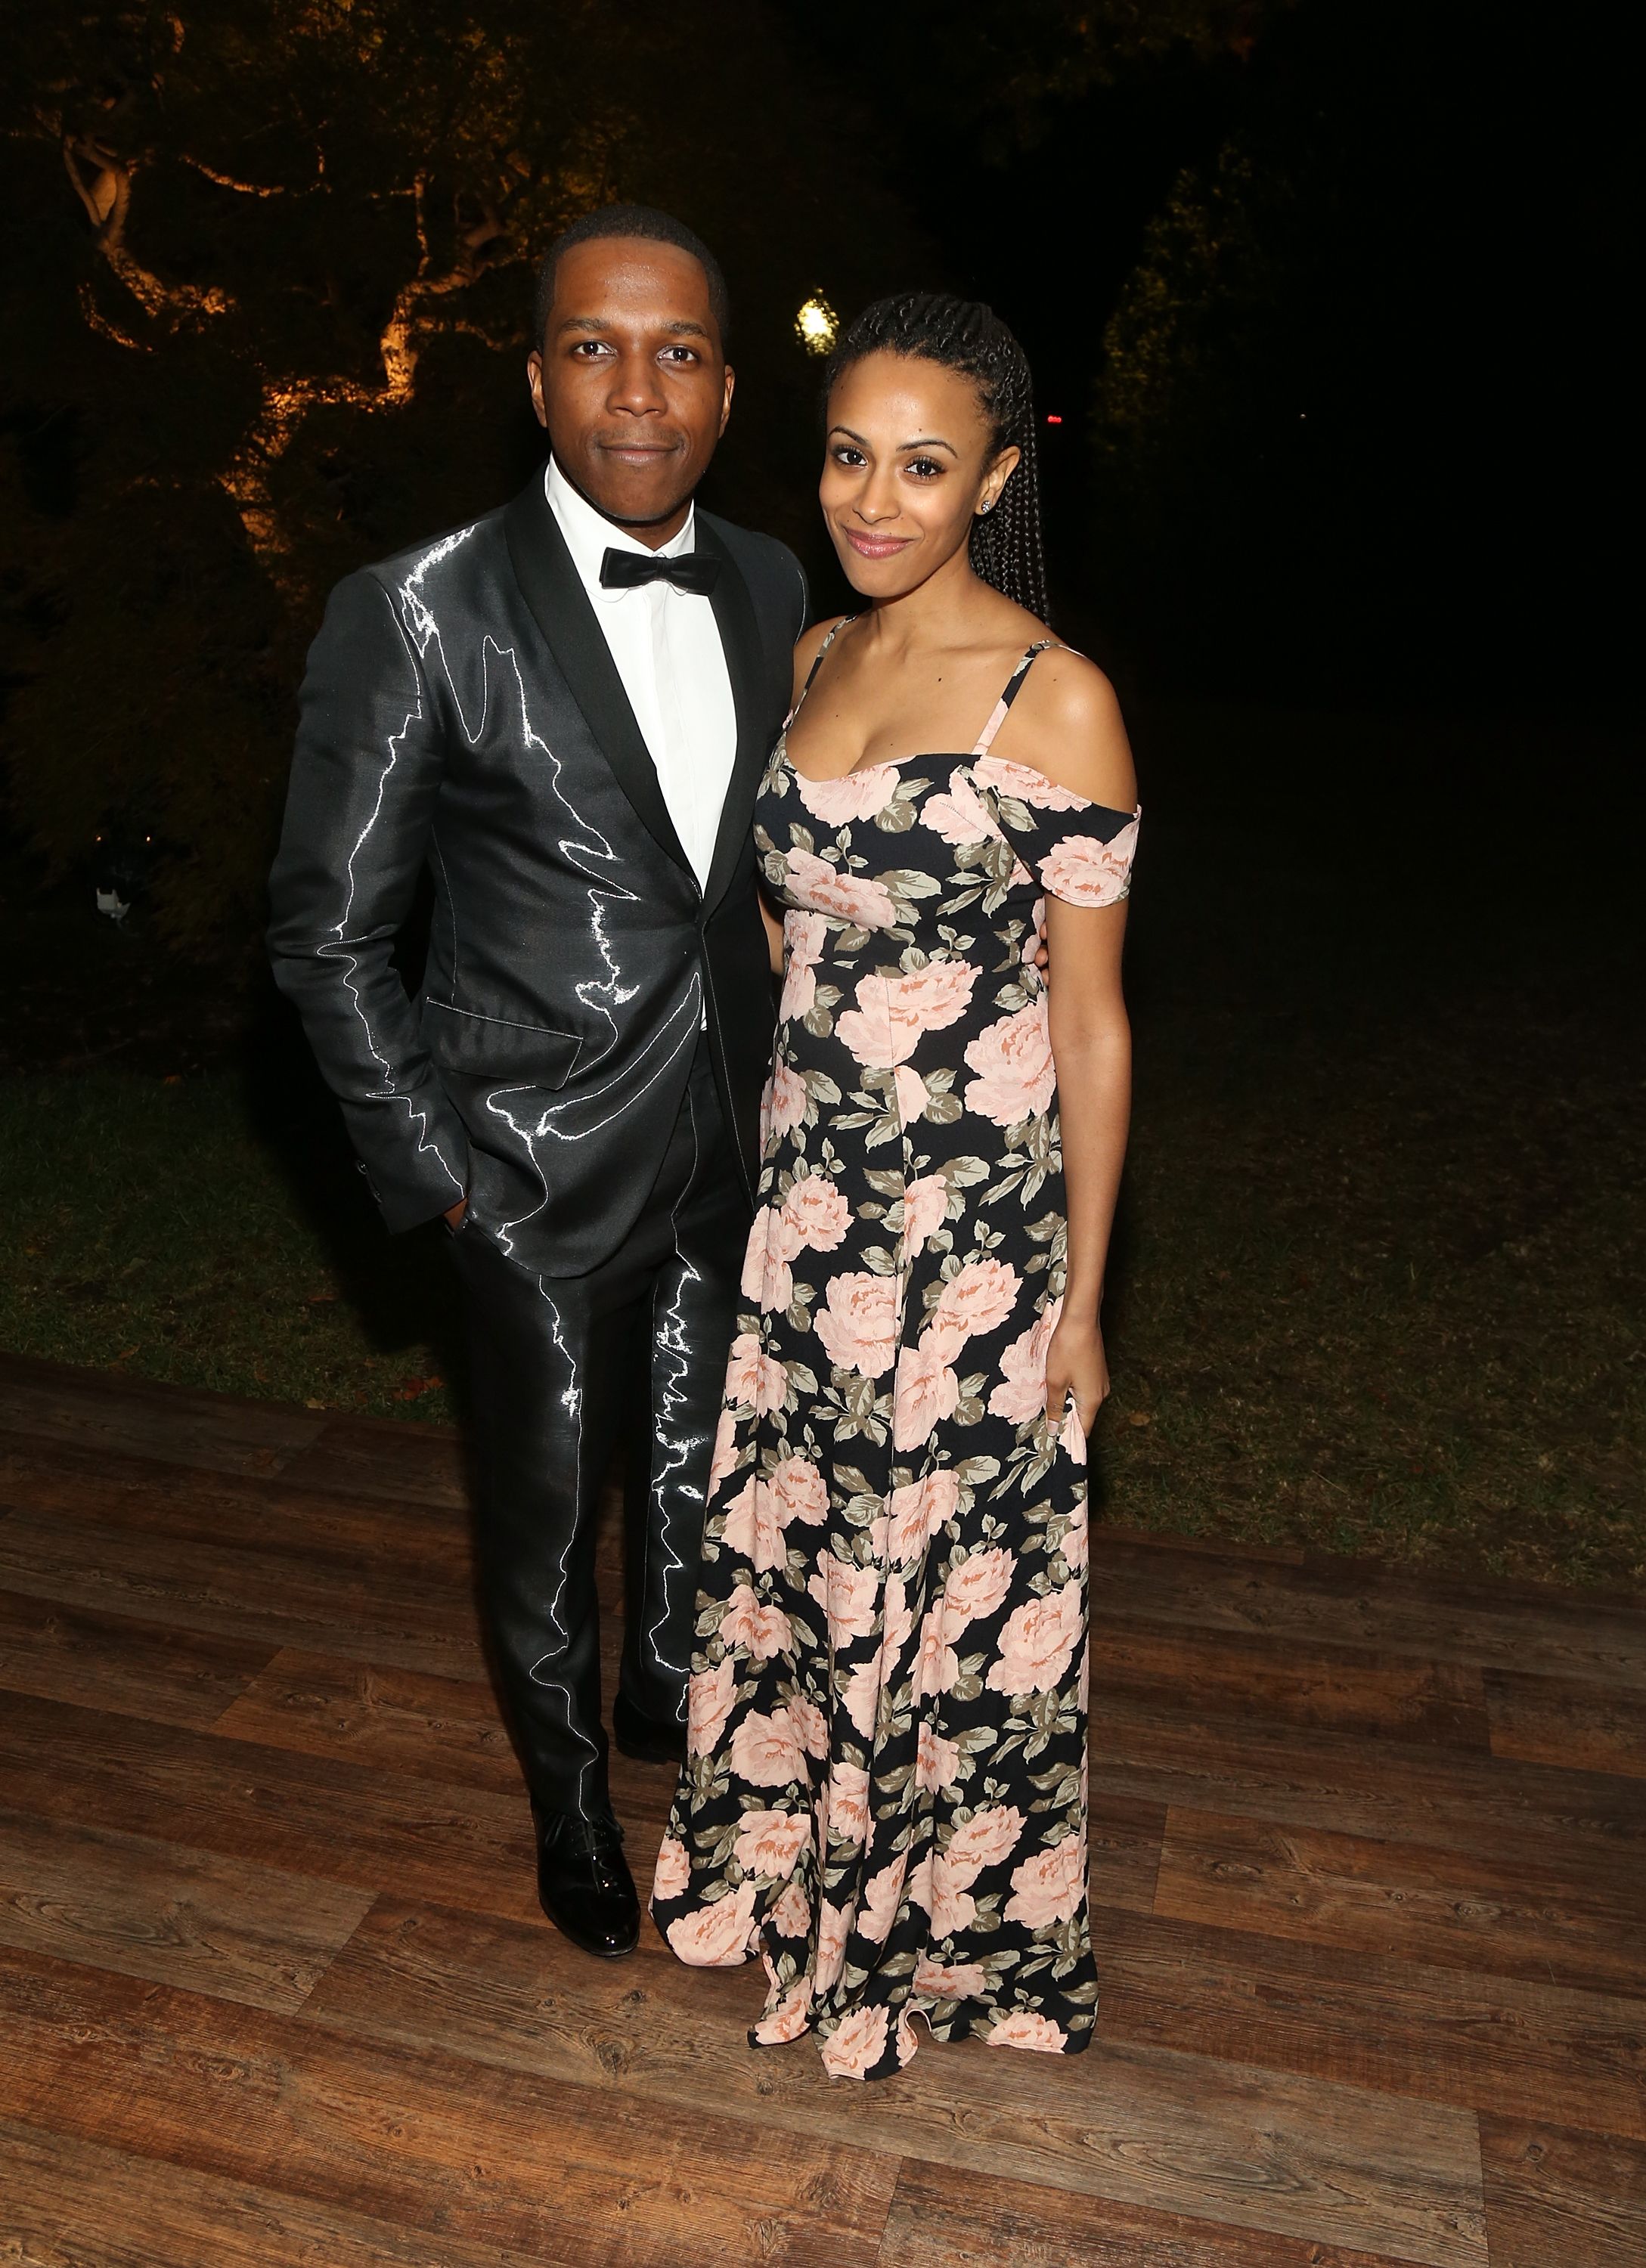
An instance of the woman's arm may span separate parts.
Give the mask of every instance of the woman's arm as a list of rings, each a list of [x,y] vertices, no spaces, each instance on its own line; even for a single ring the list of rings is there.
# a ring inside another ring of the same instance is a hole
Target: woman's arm
[[[1089,1432],[1110,1384],[1099,1319],[1108,1249],[1127,1136],[1131,1094],[1131,1035],[1121,985],[1121,954],[1126,905],[1084,909],[1049,898],[1046,917],[1052,976],[1049,987],[1050,1033],[1058,1082],[1067,1224],[1067,1272],[1061,1315],[1047,1351],[1047,1415],[1060,1423],[1072,1393],[1082,1430]]]
[[[1099,1321],[1110,1238],[1126,1143],[1131,1101],[1131,1037],[1120,975],[1126,906],[1077,907],[1049,895],[1045,904],[1050,1035],[1057,1075],[1066,1189],[1067,1253],[1062,1313],[1047,1352],[1047,1415],[1060,1424],[1072,1394],[1081,1430],[1089,1432],[1111,1385]],[[1040,658],[1000,739],[1013,738],[1006,753],[1036,765],[1055,782],[1111,810],[1132,811],[1137,787],[1129,745],[1113,690],[1101,671],[1080,656],[1057,650]]]

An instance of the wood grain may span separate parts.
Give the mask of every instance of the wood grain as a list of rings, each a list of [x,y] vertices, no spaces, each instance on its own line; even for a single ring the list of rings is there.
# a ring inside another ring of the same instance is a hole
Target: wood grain
[[[1092,1921],[1102,1982],[1099,2036],[1183,2050],[1473,2109],[1536,2118],[1556,2102],[1567,2124],[1646,2139],[1646,1979],[1640,1998],[1568,1991],[1543,1981],[1477,1974],[1369,1954],[1362,1948],[1286,1940],[1185,1921],[1099,1909]]]
[[[905,2158],[900,2171],[876,2268],[1397,2268],[1395,2257],[1138,2208],[1129,2204],[1061,2192],[988,2172],[965,2171]]]
[[[127,1378],[114,1373],[84,1371],[0,1352],[0,1427],[64,1444],[160,1456],[174,1465],[231,1472],[273,1474],[292,1456],[317,1439],[323,1428],[321,1418],[292,1406]]]
[[[181,1631],[150,1621],[68,1606],[50,1599],[0,1591],[0,1690],[75,1704],[94,1699],[98,1707],[183,1726],[203,1727],[214,1723],[271,1659],[269,1647],[211,1634]]]
[[[533,2268],[526,2254],[454,2241],[449,2234],[365,2218],[337,2206],[194,2173],[187,2169],[0,2119],[0,2259],[13,2268]],[[431,2199],[424,2216],[434,2222],[439,2210]]]
[[[124,1831],[374,1892],[395,1889],[523,1919],[537,1916],[529,1814],[520,1797],[383,1772],[372,1766],[307,1756],[129,1718],[19,1699],[0,1712],[0,1801],[43,1820],[93,1822]]]
[[[1486,1675],[1486,1698],[1492,1751],[1497,1756],[1591,1771],[1646,1777],[1646,1694],[1630,1690],[1613,1691],[1590,1683],[1494,1670]]]
[[[1576,2133],[1561,2126],[1490,2117],[1481,2121],[1481,2147],[1493,2268],[1646,2268],[1646,2145],[1617,2138]]]
[[[1560,1860],[1575,1845],[1646,1868],[1646,1785],[1638,1779],[1511,1763],[1486,1756],[1416,1744],[1368,1741],[1340,1733],[1271,1725],[1233,1710],[1204,1715],[1110,1696],[1090,1719],[1090,1766],[1093,1788],[1142,1800],[1374,1837],[1425,1843],[1513,1863],[1521,1855]]]
[[[1100,1610],[1091,1618],[1091,1706],[1101,1713],[1109,1697],[1124,1696],[1200,1716],[1229,1710],[1281,1724],[1480,1749],[1489,1744],[1481,1671],[1475,1668],[1347,1646],[1306,1649],[1267,1636],[1233,1631],[1201,1631],[1140,1628]]]
[[[484,1675],[469,1588],[461,1580],[419,1579],[385,1565],[319,1565],[299,1551],[273,1554],[244,1544],[167,1541],[162,1550],[151,1538],[122,1528],[84,1524],[68,1531],[55,1515],[0,1507],[0,1587],[89,1609],[165,1622],[172,1627],[214,1634],[274,1650],[288,1644],[451,1675]]]
[[[439,1677],[377,1663],[342,1660],[333,1656],[284,1648],[225,1710],[216,1727],[225,1736],[294,1751],[343,1757],[435,1778],[512,1793],[524,1793],[521,1774],[490,1686],[474,1681]]]
[[[681,2268],[719,2268],[728,2258],[836,2268],[842,2258],[875,2257],[890,2201],[897,2165],[859,2132],[845,2148],[796,2134],[781,2154],[750,2150],[745,2130],[699,2093],[690,2121],[636,2097],[590,2093],[534,2073],[460,2061],[446,2051],[371,2047],[313,2024],[29,1956],[13,1955],[0,1969],[0,2114],[57,2132],[393,2222],[426,2226],[436,2199],[442,2234],[580,2268],[665,2259]]]
[[[1221,2060],[1105,2044],[1077,2058],[1043,2058],[969,2043],[927,2045],[866,2105],[860,2090],[825,2078],[812,2042],[756,2051],[743,2039],[764,1993],[758,1967],[731,1972],[595,1969],[515,1926],[383,1899],[318,1985],[306,2013],[310,2021],[410,2050],[431,2040],[465,2058],[668,2105],[689,2118],[712,2069],[716,2106],[768,2129],[850,2143],[872,2130],[877,2147],[963,2167],[1008,2167],[1044,2184],[1282,2235],[1308,2235],[1450,2268],[1483,2261],[1474,2123],[1468,2114],[1246,2069]]]
[[[1536,1859],[1490,1864],[1472,1854],[1310,1830],[1239,1818],[1175,1810],[1169,1814],[1155,1907],[1163,1915],[1485,1972],[1539,1978],[1579,1989],[1638,1992],[1646,1976],[1646,1898],[1642,1880],[1626,1881],[1579,1848],[1561,1868]]]
[[[44,1953],[129,1976],[191,1988],[262,2008],[291,2010],[301,2006],[327,1964],[366,1914],[373,1895],[319,1879],[80,1823],[46,1822],[0,1808],[0,1945]]]
[[[1531,1586],[1477,1587],[1438,1578],[1394,1576],[1380,1568],[1344,1561],[1257,1564],[1192,1548],[1162,1550],[1107,1538],[1093,1532],[1091,1592],[1104,1613],[1149,1625],[1251,1632],[1313,1649],[1346,1644],[1378,1653],[1412,1654],[1432,1661],[1564,1676],[1637,1691],[1646,1690],[1646,1604],[1611,1602]]]
[[[402,1506],[425,1506],[461,1513],[468,1504],[466,1462],[459,1436],[448,1428],[396,1420],[333,1418],[327,1420],[319,1434],[285,1464],[284,1476],[292,1483],[328,1493],[386,1499]]]

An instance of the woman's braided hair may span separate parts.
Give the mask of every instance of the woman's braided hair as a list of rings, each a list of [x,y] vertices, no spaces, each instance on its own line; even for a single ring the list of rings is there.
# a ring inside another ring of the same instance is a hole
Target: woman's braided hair
[[[992,512],[974,517],[970,540],[971,563],[980,577],[1044,622],[1047,613],[1032,382],[1027,360],[1015,337],[986,305],[945,293],[909,291],[882,298],[866,308],[845,331],[827,365],[827,388],[848,368],[871,353],[884,351],[936,363],[972,379],[991,427],[994,451],[1015,444],[1021,455]]]

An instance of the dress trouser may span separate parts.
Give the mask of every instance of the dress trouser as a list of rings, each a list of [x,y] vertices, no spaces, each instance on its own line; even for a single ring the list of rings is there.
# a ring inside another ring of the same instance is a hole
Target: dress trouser
[[[450,1241],[464,1297],[470,1359],[480,1603],[534,1800],[543,1808],[593,1816],[609,1806],[594,1570],[597,1502],[616,1440],[624,1441],[627,1616],[618,1690],[649,1717],[682,1722],[693,1638],[702,1527],[749,1212],[702,1042],[652,1197],[618,1251],[589,1274],[561,1279],[523,1269],[477,1226],[466,1225]]]

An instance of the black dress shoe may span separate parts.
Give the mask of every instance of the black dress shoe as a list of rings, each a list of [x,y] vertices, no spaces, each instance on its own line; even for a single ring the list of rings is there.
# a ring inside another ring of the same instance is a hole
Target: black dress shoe
[[[587,1820],[572,1814],[543,1810],[532,1806],[537,1844],[538,1892],[543,1909],[561,1932],[584,1950],[610,1959],[633,1952],[638,1938],[639,1905],[634,1881],[622,1850],[623,1830],[609,1815]]]
[[[622,1755],[638,1761],[679,1764],[685,1759],[686,1735],[684,1725],[648,1716],[619,1692],[613,1703],[613,1737]]]

